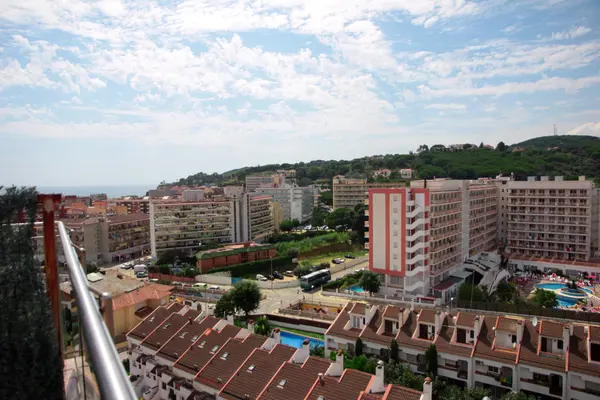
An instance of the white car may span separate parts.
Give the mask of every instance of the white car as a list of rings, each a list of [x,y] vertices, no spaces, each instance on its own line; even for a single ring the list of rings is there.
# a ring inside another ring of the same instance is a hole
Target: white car
[[[256,277],[257,280],[262,281],[267,281],[268,279],[264,276],[260,274],[257,274]]]
[[[285,276],[289,277],[293,277],[294,275],[293,271],[287,270],[289,271],[286,271],[282,274]]]
[[[199,289],[201,289],[205,287],[205,284],[200,283],[196,283],[192,285],[192,288]]]
[[[219,290],[220,288],[220,286],[216,285],[212,285],[214,286],[211,286],[207,289],[214,290]]]

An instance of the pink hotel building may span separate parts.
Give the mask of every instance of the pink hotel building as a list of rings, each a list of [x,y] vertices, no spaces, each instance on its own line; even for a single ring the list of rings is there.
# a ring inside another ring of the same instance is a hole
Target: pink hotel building
[[[444,285],[451,274],[457,272],[466,259],[482,252],[494,249],[498,243],[498,201],[501,182],[488,180],[473,181],[463,180],[433,180],[429,181],[413,181],[410,188],[381,188],[369,190],[367,232],[369,255],[369,269],[385,276],[384,290],[390,296],[427,297],[431,289]]]

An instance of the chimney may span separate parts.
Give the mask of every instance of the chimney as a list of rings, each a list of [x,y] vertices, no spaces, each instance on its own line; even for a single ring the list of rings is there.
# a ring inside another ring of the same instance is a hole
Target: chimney
[[[280,334],[280,330],[279,328],[275,328],[273,331],[273,339],[279,343],[280,345],[281,341]]]
[[[427,377],[424,381],[423,390],[423,396],[420,398],[423,400],[432,400],[432,387],[431,378]]]
[[[520,344],[522,340],[523,334],[523,330],[524,328],[522,319],[517,322],[517,343]]]
[[[248,324],[247,329],[251,332],[249,333],[253,333],[255,332],[254,327],[254,321],[255,320],[251,319],[249,321],[248,319]]]
[[[480,316],[476,315],[474,319],[474,338],[477,339],[479,335],[481,327],[481,325]]]
[[[193,321],[192,317],[188,317],[189,326],[190,325],[194,322]]]
[[[297,350],[296,351],[293,355],[292,358],[292,362],[298,364],[304,363],[310,355],[310,343],[309,339],[305,339],[303,342],[302,347]]]
[[[381,393],[385,392],[386,386],[384,382],[384,363],[380,359],[377,363],[375,378],[372,383],[369,392],[372,393]]]
[[[435,330],[434,334],[439,334],[440,331],[442,326],[442,315],[441,311],[437,310],[435,314]]]
[[[323,373],[319,373],[318,376],[319,384],[324,385],[324,377]]]
[[[569,349],[570,338],[571,334],[571,330],[569,324],[565,324],[563,330],[563,352],[566,353]]]
[[[339,349],[334,363],[332,363],[327,371],[327,375],[335,377],[337,377],[341,376],[344,370],[344,359],[343,350]]]
[[[228,324],[233,325],[234,325],[234,319],[233,315],[227,315],[226,319],[227,319]]]

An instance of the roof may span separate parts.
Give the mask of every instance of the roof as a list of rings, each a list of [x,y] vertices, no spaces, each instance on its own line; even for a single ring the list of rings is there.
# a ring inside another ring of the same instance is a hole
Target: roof
[[[551,321],[540,321],[540,330],[541,330],[540,334],[545,337],[547,337],[559,339],[563,339],[563,334],[564,324],[559,323]]]
[[[430,341],[412,338],[414,332],[417,327],[417,313],[414,311],[410,311],[404,324],[398,332],[396,336],[397,343],[410,347],[424,350],[428,348],[431,343]]]
[[[589,334],[590,340],[596,342],[600,342],[600,327],[598,326],[589,326]]]
[[[272,249],[276,247],[271,244],[257,244],[253,242],[249,242],[247,243],[230,245],[223,247],[215,249],[206,250],[198,252],[195,256],[197,260],[209,259],[231,255],[243,253],[260,251]]]
[[[445,290],[454,286],[459,283],[460,283],[465,279],[463,278],[452,276],[449,277],[432,288],[432,290],[441,290],[439,291]]]
[[[236,339],[230,339],[212,358],[209,362],[200,372],[195,379],[213,388],[219,388],[220,384],[224,384],[229,380],[236,370],[254,349],[262,345],[266,339],[265,337],[253,334],[249,334],[244,340]]]
[[[325,373],[331,364],[331,361],[318,357],[309,357],[302,365],[289,362],[285,363],[276,373],[258,398],[260,400],[300,399],[304,399],[312,387],[315,379],[319,373]]]
[[[378,307],[370,321],[364,328],[361,333],[360,337],[377,343],[385,345],[389,347],[395,335],[390,332],[387,333],[377,334],[379,328],[383,322],[383,307]],[[396,314],[396,321],[398,321],[398,314]]]
[[[149,335],[163,322],[173,313],[164,307],[158,307],[153,313],[141,322],[126,335],[134,338],[143,340]]]
[[[142,343],[142,345],[157,351],[163,345],[188,322],[188,319],[177,313],[172,313],[167,319],[148,336],[145,339]]]
[[[420,400],[423,393],[420,391],[393,384],[389,386],[392,388],[387,390],[385,395],[382,400]]]
[[[399,318],[400,314],[403,310],[404,309],[396,306],[388,305],[385,309],[383,316],[384,318],[391,319],[399,320]]]
[[[502,317],[498,317],[497,325],[496,327],[496,331],[504,332],[510,334],[516,334],[517,330],[518,320],[513,318]]]
[[[351,306],[349,309],[349,312],[355,314],[363,315],[365,314],[366,306],[364,303],[355,302],[353,303],[348,303],[352,305]]]
[[[255,400],[274,375],[285,362],[295,353],[296,349],[285,345],[278,344],[270,351],[260,349],[256,349],[240,367],[230,380],[228,381],[219,394],[220,397],[227,399],[235,399],[242,398],[246,395]]]
[[[200,337],[207,329],[214,327],[218,320],[218,319],[212,316],[208,316],[199,321],[195,321],[192,319],[188,319],[188,323],[183,326],[180,331],[169,340],[164,345],[156,355],[170,361],[175,361],[185,353]]]
[[[456,325],[455,323],[456,326],[474,329],[475,324],[475,320],[476,314],[467,313],[463,312],[459,312],[457,316]]]
[[[435,324],[436,316],[436,311],[432,309],[422,309],[419,315],[418,320],[419,323]]]
[[[217,331],[210,329],[206,329],[203,334],[178,360],[173,367],[180,369],[193,375],[197,374],[222,346],[226,342],[238,334],[241,328],[231,325],[226,325],[221,331]]]
[[[344,329],[345,325],[350,321],[349,314],[348,310],[349,310],[353,307],[353,303],[348,303],[344,308],[338,315],[334,321],[325,333],[330,334],[350,339],[354,339],[358,338],[362,330],[357,328],[352,328],[348,330]]]
[[[172,286],[157,284],[149,284],[138,289],[118,296],[113,299],[113,309],[115,310],[132,306],[137,305],[149,300],[157,300],[170,295],[170,294],[174,287]]]
[[[144,282],[116,272],[109,271],[107,270],[106,275],[98,274],[92,274],[92,277],[99,275],[100,279],[96,279],[90,280],[88,277],[88,285],[93,288],[98,290],[98,291],[110,293],[114,298],[124,293],[130,292],[136,289],[144,286]],[[72,290],[71,282],[62,282],[60,285],[60,290],[68,294],[71,294]]]
[[[538,353],[538,349],[540,342],[539,328],[534,327],[530,321],[524,321],[524,331],[518,360],[519,364],[529,365],[540,368],[553,370],[555,371],[564,372],[566,368],[565,358],[559,355],[554,356],[547,353],[541,354]]]
[[[444,317],[443,324],[435,343],[438,352],[447,353],[467,357],[471,356],[473,349],[471,345],[467,344],[460,344],[452,341],[456,329],[452,325],[452,316],[449,315]]]
[[[370,381],[373,377],[373,375],[350,369],[345,369],[340,378],[336,378],[328,376],[324,376],[322,380],[317,377],[312,390],[306,398],[308,400],[318,400],[320,395],[327,400],[342,400],[357,399],[361,392],[366,390]]]
[[[488,316],[483,318],[481,325],[480,333],[475,348],[474,357],[497,361],[498,362],[504,362],[508,364],[514,364],[517,359],[518,353],[517,349],[501,349],[495,346],[495,335],[493,327],[497,325],[497,319],[505,317],[494,317]]]
[[[149,217],[151,217],[147,214],[141,213],[132,213],[134,214],[116,215],[107,216],[107,221],[108,219],[109,224],[116,224],[123,223],[132,222],[140,220],[148,220],[149,222]]]

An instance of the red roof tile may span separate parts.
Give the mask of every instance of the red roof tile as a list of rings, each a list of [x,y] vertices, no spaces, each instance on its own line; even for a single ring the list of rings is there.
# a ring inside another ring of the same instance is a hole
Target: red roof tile
[[[257,400],[304,399],[308,393],[319,373],[325,373],[332,363],[330,361],[319,357],[310,357],[301,365],[288,362],[283,365],[272,379]]]
[[[366,390],[370,382],[375,376],[355,370],[346,369],[339,379],[334,377],[324,376],[321,382],[317,376],[315,385],[313,389],[307,397],[307,400],[317,400],[321,396],[327,400],[344,400],[357,399],[361,392]]]

